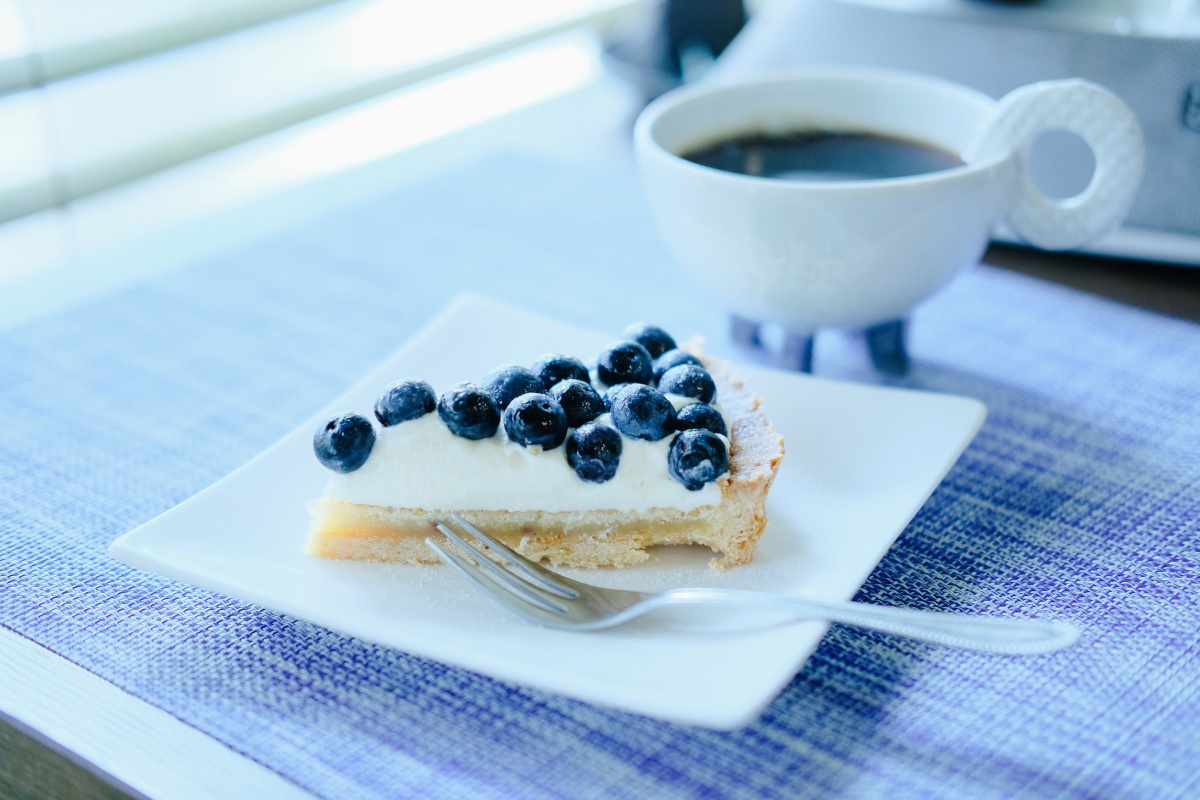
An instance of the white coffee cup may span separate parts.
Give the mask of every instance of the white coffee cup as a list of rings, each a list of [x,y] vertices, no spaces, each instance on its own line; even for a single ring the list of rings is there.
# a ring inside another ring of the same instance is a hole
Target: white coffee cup
[[[665,240],[683,267],[722,299],[737,317],[779,323],[796,335],[827,327],[859,329],[901,319],[983,254],[995,224],[1003,221],[1034,246],[1050,249],[1078,248],[1116,227],[1124,218],[1141,178],[1144,147],[1136,116],[1111,92],[1083,80],[1050,81],[1020,88],[998,101],[970,88],[933,78],[887,70],[832,68],[796,71],[740,81],[693,85],[665,94],[642,111],[635,128],[635,149],[653,211]],[[750,176],[701,166],[680,155],[739,135],[776,134],[810,130],[870,133],[924,143],[959,156],[966,165],[910,177],[841,181],[801,181]],[[1029,171],[1029,152],[1039,135],[1056,129],[1078,134],[1092,149],[1096,167],[1088,185],[1076,198],[1049,198],[1038,189]]]

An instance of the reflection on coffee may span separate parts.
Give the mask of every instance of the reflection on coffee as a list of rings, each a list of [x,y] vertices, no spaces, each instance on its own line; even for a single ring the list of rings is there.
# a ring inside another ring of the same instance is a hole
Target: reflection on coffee
[[[802,131],[780,135],[754,134],[736,137],[684,153],[682,157],[697,164],[745,175],[804,181],[848,181],[905,177],[944,170],[963,165],[963,161],[954,154],[923,143],[869,133],[850,132]]]

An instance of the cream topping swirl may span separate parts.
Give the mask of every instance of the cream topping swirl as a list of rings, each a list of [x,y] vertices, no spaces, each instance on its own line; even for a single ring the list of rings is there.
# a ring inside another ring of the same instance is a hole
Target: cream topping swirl
[[[643,511],[653,508],[675,508],[685,511],[720,503],[721,490],[714,482],[692,492],[668,474],[668,455],[673,435],[653,443],[622,436],[622,452],[615,476],[602,484],[581,480],[567,462],[565,445],[548,451],[509,441],[502,430],[489,439],[471,440],[453,434],[435,412],[414,420],[376,430],[376,440],[366,464],[351,473],[335,473],[326,486],[326,497],[357,504],[441,510],[535,511],[583,511],[603,509]],[[669,394],[677,408],[694,401]],[[611,425],[611,418],[605,413],[597,421]]]

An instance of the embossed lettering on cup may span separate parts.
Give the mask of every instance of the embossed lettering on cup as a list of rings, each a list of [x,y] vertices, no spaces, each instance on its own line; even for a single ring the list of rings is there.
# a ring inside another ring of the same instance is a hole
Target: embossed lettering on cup
[[[1111,91],[1082,80],[1049,81],[1020,88],[998,101],[966,87],[938,79],[886,70],[834,68],[791,72],[736,82],[693,85],[664,95],[644,109],[635,127],[635,147],[650,203],[664,238],[683,268],[723,299],[734,318],[776,322],[799,338],[825,327],[885,331],[981,256],[995,224],[1003,221],[1030,244],[1047,249],[1076,249],[1112,230],[1125,216],[1141,178],[1144,149],[1140,127],[1133,113]],[[792,180],[741,174],[694,163],[681,156],[719,141],[755,133],[769,136],[808,131],[833,131],[872,134],[920,143],[958,156],[962,165],[910,176],[857,180]],[[1048,197],[1038,189],[1029,170],[1029,151],[1042,132],[1064,129],[1080,136],[1092,149],[1096,167],[1089,184],[1078,196],[1064,199]]]

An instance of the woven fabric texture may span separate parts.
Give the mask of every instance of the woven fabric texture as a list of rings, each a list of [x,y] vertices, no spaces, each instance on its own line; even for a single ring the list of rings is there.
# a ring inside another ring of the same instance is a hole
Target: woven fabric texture
[[[622,170],[580,171],[515,157],[496,157],[168,274],[0,337],[0,622],[324,797],[919,797],[1177,798],[1200,796],[1200,329],[988,267],[973,268],[914,314],[911,330],[912,374],[898,384],[977,397],[991,409],[984,429],[865,584],[857,599],[916,607],[1071,619],[1086,632],[1070,651],[1032,658],[981,656],[835,626],[803,669],[753,726],[731,733],[679,727],[496,682],[128,568],[105,555],[111,540],[207,486],[279,438],[378,362],[460,291],[480,292],[600,330],[620,331],[631,319],[653,320],[680,334],[702,333],[728,356],[721,305],[677,273],[653,230],[635,176]],[[815,348],[818,374],[876,382],[859,338],[824,332]]]

